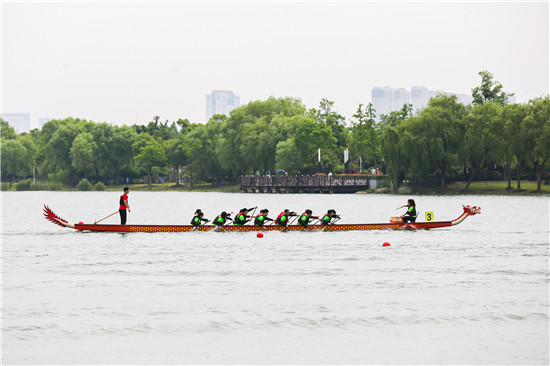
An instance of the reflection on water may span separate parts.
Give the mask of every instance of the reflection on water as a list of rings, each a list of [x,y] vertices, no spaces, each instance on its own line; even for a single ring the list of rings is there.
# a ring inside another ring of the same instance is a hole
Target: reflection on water
[[[322,232],[269,232],[261,239],[253,233],[82,233],[52,225],[41,217],[44,202],[69,222],[93,222],[117,209],[118,192],[79,193],[75,192],[3,192],[3,363],[354,363],[513,363],[548,363],[548,236],[548,197],[455,196],[451,197],[414,196],[420,212],[433,211],[438,221],[459,217],[462,203],[481,206],[483,214],[471,217],[457,227],[422,231]],[[311,208],[316,216],[333,207],[342,217],[341,223],[387,222],[408,197],[387,195],[294,195],[132,192],[129,197],[132,209],[127,222],[139,224],[187,224],[198,207],[211,219],[221,211],[237,211],[243,207],[269,208],[273,218],[285,207],[298,212]],[[522,208],[520,214],[513,215],[510,208]],[[115,215],[106,223],[118,223]],[[386,240],[392,247],[381,247]]]

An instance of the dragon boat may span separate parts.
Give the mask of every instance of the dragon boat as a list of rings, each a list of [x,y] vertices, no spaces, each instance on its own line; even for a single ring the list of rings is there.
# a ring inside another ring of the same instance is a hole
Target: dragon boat
[[[44,215],[46,219],[53,223],[63,227],[74,229],[81,231],[116,232],[163,232],[218,231],[222,232],[231,231],[346,231],[369,230],[381,230],[385,229],[394,230],[407,230],[430,229],[455,226],[459,224],[465,220],[468,216],[472,216],[481,213],[481,208],[477,206],[463,206],[463,212],[456,220],[447,221],[422,222],[408,223],[398,222],[382,223],[360,224],[346,224],[312,225],[305,227],[298,225],[290,225],[286,227],[274,225],[268,225],[263,227],[248,225],[229,225],[221,227],[217,227],[212,225],[204,225],[197,228],[191,225],[134,225],[98,224],[94,223],[90,224],[78,223],[72,224],[56,215],[48,206],[44,205]]]

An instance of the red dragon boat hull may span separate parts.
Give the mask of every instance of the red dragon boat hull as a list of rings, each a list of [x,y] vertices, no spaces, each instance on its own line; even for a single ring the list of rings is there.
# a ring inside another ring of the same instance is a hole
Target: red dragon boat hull
[[[362,224],[332,224],[327,226],[319,225],[313,225],[306,227],[298,225],[289,225],[286,229],[281,226],[272,225],[263,227],[244,225],[242,226],[230,225],[222,227],[216,227],[212,225],[201,226],[196,229],[190,225],[125,225],[103,224],[71,224],[57,216],[46,204],[44,207],[44,214],[45,218],[53,223],[63,227],[67,227],[82,231],[115,232],[165,232],[216,231],[220,232],[233,231],[284,231],[316,231],[346,231],[369,230],[381,230],[385,229],[394,230],[407,230],[430,229],[453,226],[462,222],[466,217],[481,213],[481,208],[474,206],[463,206],[463,212],[456,220],[449,221],[407,223],[384,223]]]

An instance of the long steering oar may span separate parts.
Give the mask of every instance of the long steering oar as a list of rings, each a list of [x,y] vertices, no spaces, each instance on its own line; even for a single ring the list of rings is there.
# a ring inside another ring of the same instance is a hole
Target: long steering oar
[[[114,215],[119,212],[118,210],[113,213],[99,220],[94,222],[94,224],[98,224],[97,223],[102,221]]]

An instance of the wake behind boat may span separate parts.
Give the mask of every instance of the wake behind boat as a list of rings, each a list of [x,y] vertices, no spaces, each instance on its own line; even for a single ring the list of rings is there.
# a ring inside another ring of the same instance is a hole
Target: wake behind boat
[[[208,231],[346,231],[369,230],[381,230],[388,229],[392,230],[405,229],[411,230],[430,229],[453,226],[459,224],[468,217],[481,213],[481,208],[476,206],[463,206],[463,212],[456,220],[447,221],[423,222],[407,223],[392,223],[348,224],[311,225],[306,227],[299,225],[290,225],[286,227],[275,225],[260,226],[242,225],[230,225],[219,227],[212,225],[204,225],[196,228],[191,225],[126,225],[104,224],[83,224],[85,223],[72,224],[56,215],[48,206],[44,205],[44,217],[51,222],[60,226],[83,231],[120,232],[182,232],[199,231],[203,232]]]

